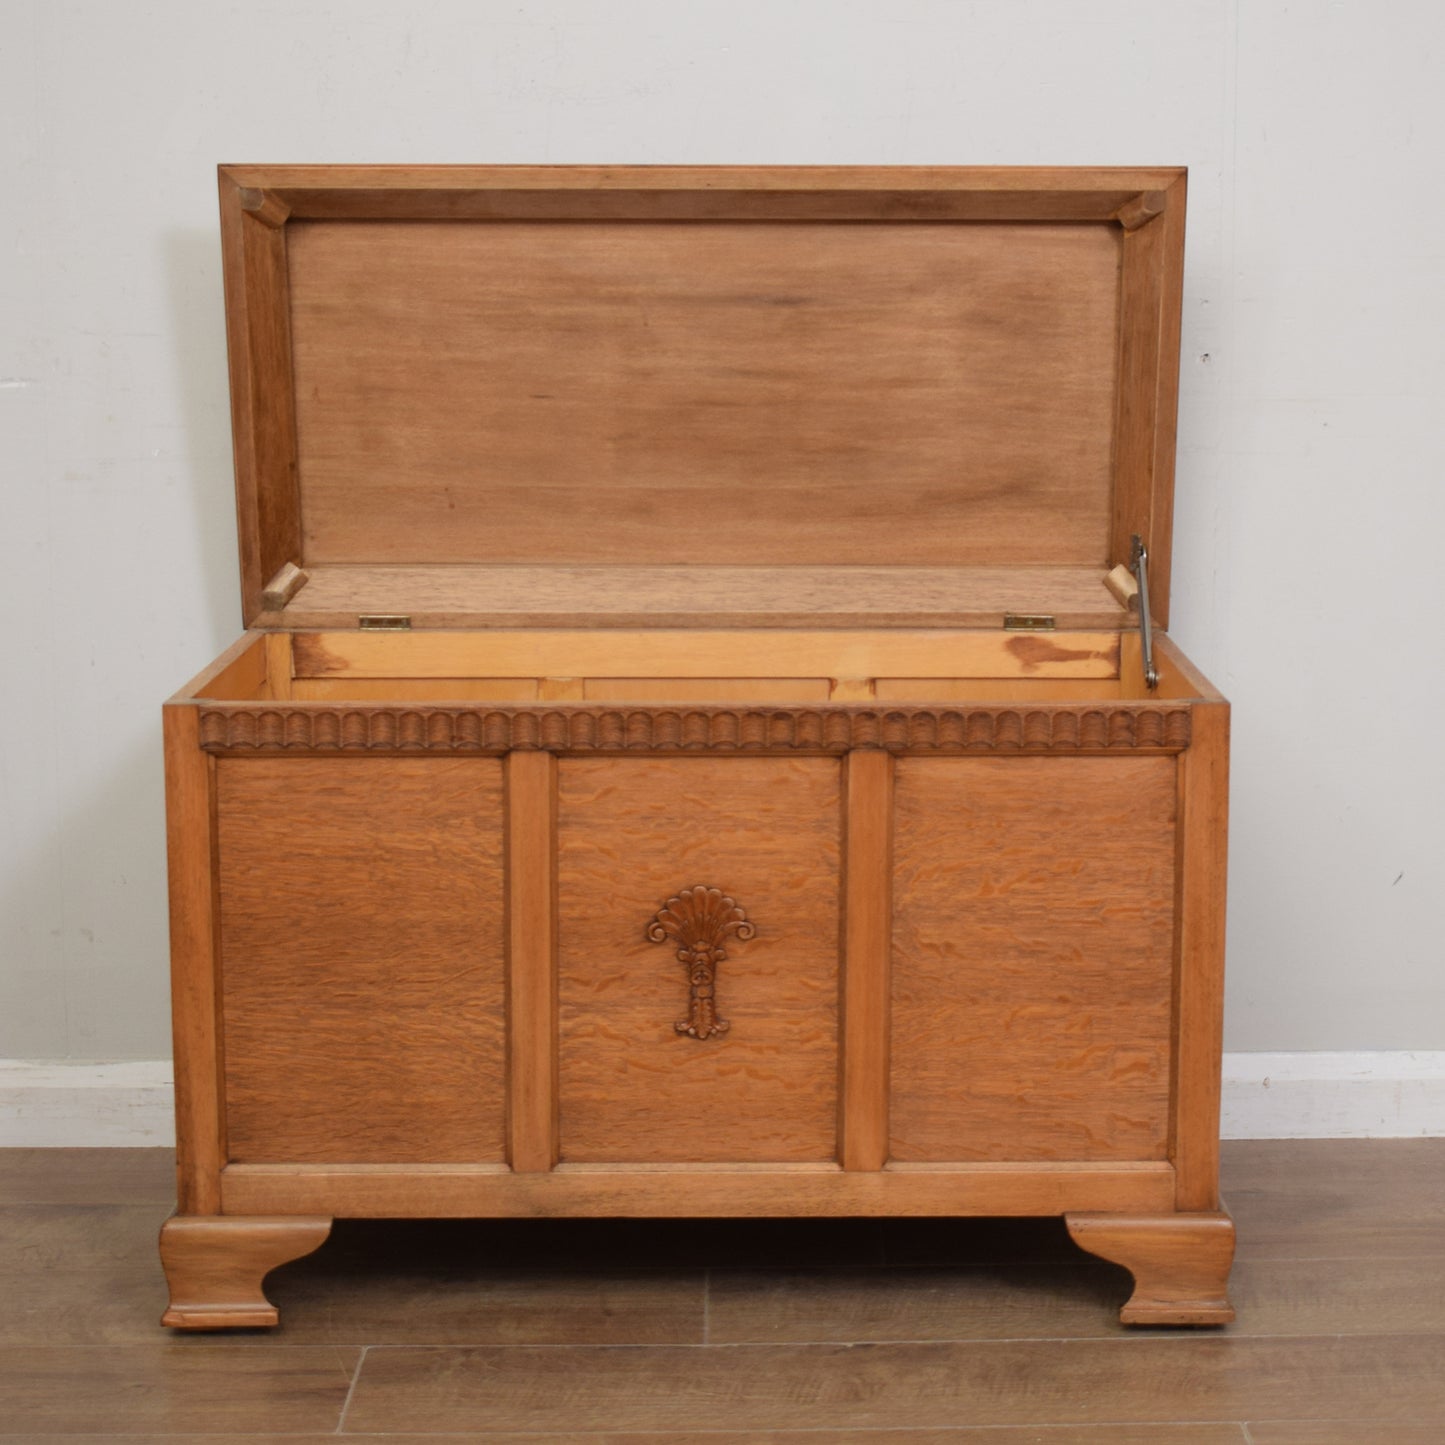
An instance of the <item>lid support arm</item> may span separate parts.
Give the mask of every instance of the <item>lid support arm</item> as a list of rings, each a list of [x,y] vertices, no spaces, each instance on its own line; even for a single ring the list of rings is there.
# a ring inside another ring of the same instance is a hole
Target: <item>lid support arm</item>
[[[1148,552],[1138,534],[1132,536],[1131,568],[1138,583],[1138,608],[1143,670],[1146,687],[1151,690],[1158,687],[1159,678],[1153,655],[1153,642],[1148,583]]]

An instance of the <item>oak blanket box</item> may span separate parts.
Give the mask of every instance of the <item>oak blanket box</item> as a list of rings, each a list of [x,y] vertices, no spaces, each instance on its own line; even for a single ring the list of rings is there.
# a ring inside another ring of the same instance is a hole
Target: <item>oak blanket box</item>
[[[1217,1189],[1228,705],[1167,638],[1185,184],[1182,169],[226,167],[219,173],[246,635],[165,707],[179,1159],[179,1208],[161,1234],[174,1327],[273,1325],[263,1274],[319,1246],[336,1216],[1062,1215],[1078,1244],[1133,1271],[1129,1323],[1223,1323],[1234,1234]]]

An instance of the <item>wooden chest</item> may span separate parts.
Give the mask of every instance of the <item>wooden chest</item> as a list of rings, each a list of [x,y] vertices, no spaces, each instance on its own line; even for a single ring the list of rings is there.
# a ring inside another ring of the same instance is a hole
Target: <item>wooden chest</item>
[[[224,167],[220,175],[246,635],[166,706],[180,1207],[162,1234],[174,1326],[274,1324],[261,1276],[320,1244],[335,1216],[1063,1215],[1080,1245],[1134,1271],[1126,1322],[1225,1322],[1233,1230],[1217,1192],[1228,706],[1166,637],[1185,184],[1182,170]]]

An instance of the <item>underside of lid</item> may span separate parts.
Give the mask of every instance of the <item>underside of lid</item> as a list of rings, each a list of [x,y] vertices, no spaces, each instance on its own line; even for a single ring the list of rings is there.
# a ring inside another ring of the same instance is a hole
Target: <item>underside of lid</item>
[[[1150,548],[1156,618],[1166,619],[1184,181],[1182,171],[225,167],[221,176],[246,621],[275,626],[347,625],[366,613],[406,613],[416,626],[996,625],[1008,612],[1052,613],[1061,626],[1103,626],[1126,615],[1102,581],[1139,534]]]

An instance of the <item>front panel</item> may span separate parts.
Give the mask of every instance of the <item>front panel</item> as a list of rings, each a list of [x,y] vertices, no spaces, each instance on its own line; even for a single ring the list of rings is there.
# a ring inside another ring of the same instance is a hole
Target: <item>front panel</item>
[[[226,1116],[230,1158],[235,1161],[396,1163],[501,1161],[505,1156],[505,1077],[501,764],[496,758],[414,759],[410,758],[223,759],[217,765],[218,861]]]
[[[562,1162],[720,1163],[833,1160],[836,1156],[840,790],[841,764],[833,758],[564,758],[559,766],[559,1136]],[[669,902],[701,885],[732,899],[747,921],[735,928],[703,922],[698,936],[716,935],[724,955],[716,965],[712,1012],[727,1028],[714,1031],[682,961],[687,920],[707,905],[701,897],[685,899],[658,923]]]
[[[1174,935],[1176,764],[1172,758],[902,758],[897,765],[892,1006],[891,1157],[899,1162],[1163,1159],[1168,1145]]]

